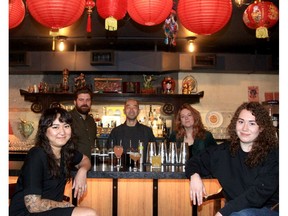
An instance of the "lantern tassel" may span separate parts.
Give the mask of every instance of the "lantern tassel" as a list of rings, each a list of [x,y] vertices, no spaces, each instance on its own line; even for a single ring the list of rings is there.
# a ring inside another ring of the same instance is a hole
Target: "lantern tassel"
[[[88,14],[87,23],[86,30],[87,32],[91,32],[91,14]]]
[[[56,41],[55,43],[55,37],[53,37],[52,42],[52,51],[55,51],[55,45]]]
[[[117,29],[117,20],[113,17],[109,17],[105,19],[105,29],[109,31],[116,31]]]
[[[268,38],[269,37],[268,33],[268,29],[265,27],[260,27],[256,29],[256,38]]]

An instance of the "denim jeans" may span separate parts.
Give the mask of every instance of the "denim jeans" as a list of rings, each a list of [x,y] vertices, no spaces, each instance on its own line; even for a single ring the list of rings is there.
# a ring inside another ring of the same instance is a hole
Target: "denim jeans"
[[[264,207],[262,208],[250,208],[244,209],[238,212],[233,212],[235,213],[230,214],[230,216],[278,216],[279,214],[279,212],[270,210],[269,208]]]

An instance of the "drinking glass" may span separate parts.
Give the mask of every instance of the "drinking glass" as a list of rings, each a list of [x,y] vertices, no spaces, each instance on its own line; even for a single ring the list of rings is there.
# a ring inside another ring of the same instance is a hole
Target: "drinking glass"
[[[114,153],[117,159],[117,165],[115,166],[118,170],[121,166],[120,162],[121,158],[121,157],[123,153],[123,146],[119,145],[115,145],[113,149],[114,149]]]
[[[167,147],[166,142],[159,142],[158,145],[158,154],[161,155],[161,164],[165,164],[167,161]]]
[[[133,172],[134,170],[135,172],[138,171],[137,165],[137,161],[140,160],[141,156],[142,155],[138,152],[132,152],[130,153],[130,157],[134,162]]]
[[[189,154],[188,143],[186,142],[182,142],[181,145],[178,159],[179,159],[178,163],[185,165],[186,162],[189,158]]]
[[[154,142],[148,142],[147,151],[146,159],[146,163],[152,164],[152,156],[155,156],[157,154],[156,149],[156,143]]]
[[[176,142],[170,142],[169,145],[169,153],[168,157],[169,159],[169,163],[174,164],[176,164],[178,161],[177,147]]]

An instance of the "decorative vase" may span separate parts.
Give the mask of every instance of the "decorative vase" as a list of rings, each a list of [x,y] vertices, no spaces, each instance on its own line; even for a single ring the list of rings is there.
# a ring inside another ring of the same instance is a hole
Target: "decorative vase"
[[[175,88],[175,80],[171,77],[165,77],[162,82],[162,90],[164,94],[174,94]]]
[[[28,121],[21,119],[21,123],[20,121],[19,126],[18,128],[21,134],[26,138],[28,138],[33,132],[34,131],[33,122]]]

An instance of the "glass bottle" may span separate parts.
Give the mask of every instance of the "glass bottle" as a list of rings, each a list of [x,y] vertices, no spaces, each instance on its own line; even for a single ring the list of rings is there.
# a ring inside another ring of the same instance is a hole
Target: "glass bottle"
[[[108,152],[110,163],[110,165],[113,169],[115,158],[113,147],[114,147],[113,142],[113,140],[111,140],[110,147],[108,148]]]
[[[98,157],[100,153],[99,149],[97,145],[97,140],[95,139],[94,145],[91,149],[91,158],[92,170],[95,171],[96,171],[96,168],[98,164]]]
[[[164,121],[162,131],[162,136],[166,139],[168,135],[168,129],[167,131],[166,121]]]
[[[130,139],[129,146],[129,147],[126,152],[125,157],[125,163],[127,168],[133,167],[134,164],[130,156],[130,154],[133,152],[132,143]]]
[[[141,155],[141,157],[139,161],[140,164],[140,168],[143,163],[143,159],[144,155],[143,157],[144,148],[143,143],[142,141],[141,143],[139,139],[138,150],[138,151]]]

